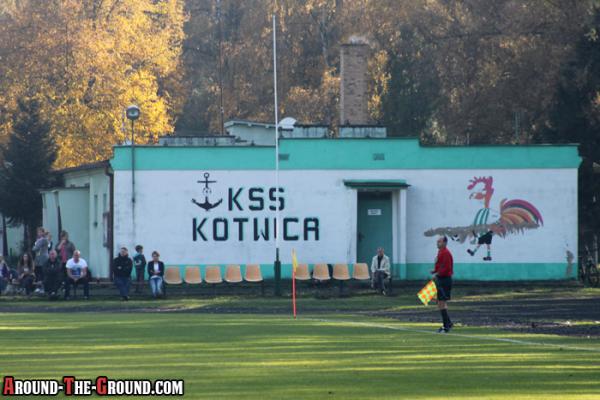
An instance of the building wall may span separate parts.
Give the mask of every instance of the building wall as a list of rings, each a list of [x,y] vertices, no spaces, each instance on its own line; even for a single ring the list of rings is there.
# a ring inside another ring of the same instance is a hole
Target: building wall
[[[52,233],[55,245],[59,242],[58,211],[57,207],[60,203],[62,229],[69,232],[70,239],[82,253],[82,257],[87,260],[95,276],[105,278],[109,277],[111,256],[106,245],[106,238],[109,228],[108,219],[104,214],[109,212],[110,202],[110,181],[103,168],[67,172],[64,177],[65,187],[43,192],[44,199],[43,224]]]
[[[398,143],[389,140],[384,143],[380,141],[355,141],[361,146],[345,149],[346,160],[335,159],[335,151],[328,152],[324,161],[313,151],[311,169],[296,169],[290,165],[307,163],[302,147],[317,146],[311,141],[295,141],[281,147],[290,154],[288,165],[283,164],[280,179],[285,206],[281,212],[281,218],[298,218],[289,222],[290,236],[299,235],[298,240],[281,240],[281,258],[285,266],[291,262],[291,248],[296,249],[300,262],[352,263],[356,261],[356,190],[346,187],[342,181],[352,179],[403,179],[410,185],[406,192],[406,247],[403,255],[400,251],[394,253],[394,273],[404,279],[426,279],[435,255],[435,228],[450,228],[449,232],[468,232],[478,211],[483,207],[482,202],[469,197],[484,186],[467,189],[473,177],[493,177],[493,193],[490,203],[490,224],[497,219],[502,199],[523,200],[542,216],[538,228],[517,229],[503,237],[498,234],[492,238],[492,261],[483,261],[485,247],[474,258],[467,254],[472,237],[458,237],[449,243],[455,259],[456,278],[475,280],[570,279],[576,276],[576,266],[568,261],[569,251],[577,260],[577,172],[578,158],[571,147],[563,148],[562,153],[555,148],[525,149],[499,149],[495,155],[505,158],[503,162],[492,159],[482,160],[479,168],[473,168],[474,158],[453,160],[452,154],[434,160],[422,158],[422,154],[412,154],[414,143],[406,142],[402,148],[409,153],[406,157],[386,158],[385,164],[409,162],[411,158],[428,168],[373,169],[373,158],[359,170],[343,167],[359,164],[364,154],[379,150],[391,152]],[[275,173],[257,161],[265,150],[215,149],[209,154],[209,149],[158,149],[146,148],[155,155],[136,156],[136,160],[154,159],[153,163],[136,164],[136,202],[134,219],[131,204],[131,171],[125,169],[127,152],[116,149],[113,164],[115,170],[115,247],[143,243],[147,252],[157,248],[166,263],[177,265],[196,264],[261,263],[266,276],[271,276],[275,242],[254,237],[253,220],[262,225],[265,218],[274,217],[274,211],[267,208],[277,203],[268,194],[274,186]],[[303,222],[318,220],[319,240],[311,230],[304,239]],[[193,203],[192,199],[201,204],[222,202],[208,211]],[[205,173],[208,173],[210,193],[203,193]],[[529,151],[530,158],[524,161],[518,151]],[[218,168],[209,168],[215,154],[222,156],[213,163]],[[239,225],[244,225],[244,236],[239,236]],[[231,169],[219,169],[218,165],[229,164]],[[222,233],[226,223],[228,227],[227,239]],[[443,149],[424,149],[441,153]],[[329,142],[321,141],[325,150]]]
[[[235,136],[245,141],[248,145],[265,146],[275,146],[275,136],[274,134],[275,130],[274,125],[257,124],[238,122],[229,122],[224,125],[229,135]]]
[[[106,237],[109,226],[108,221],[103,215],[109,212],[110,204],[110,181],[108,176],[106,176],[103,169],[97,169],[89,173],[88,222],[88,259],[89,263],[94,269],[94,274],[99,277],[104,278],[109,277],[111,256],[106,245]],[[65,183],[68,184],[82,178],[65,176]]]
[[[0,255],[2,255],[4,250],[3,247],[3,242],[2,238],[5,233],[7,237],[7,242],[8,246],[7,253],[11,258],[15,258],[19,256],[21,252],[24,234],[24,229],[22,225],[12,226],[11,227],[7,220],[7,226],[6,233],[2,231],[1,218],[1,213],[0,216]]]

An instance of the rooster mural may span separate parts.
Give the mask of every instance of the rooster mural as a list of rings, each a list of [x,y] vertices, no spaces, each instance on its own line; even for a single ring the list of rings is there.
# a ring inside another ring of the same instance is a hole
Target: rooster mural
[[[492,261],[491,246],[493,237],[498,236],[503,238],[512,233],[522,233],[528,229],[536,229],[543,225],[543,219],[541,214],[535,206],[524,200],[516,199],[512,200],[502,199],[498,211],[490,208],[491,199],[494,193],[493,182],[493,177],[489,177],[475,177],[469,181],[467,188],[471,193],[469,198],[483,203],[483,207],[477,211],[472,225],[463,227],[446,227],[431,229],[425,232],[425,236],[446,235],[461,243],[471,237],[471,244],[476,246],[472,249],[470,248],[466,251],[473,257],[484,244],[488,253],[482,259],[486,261]]]

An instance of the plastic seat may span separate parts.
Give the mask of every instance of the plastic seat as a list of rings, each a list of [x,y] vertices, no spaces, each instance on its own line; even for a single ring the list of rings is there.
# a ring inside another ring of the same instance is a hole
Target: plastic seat
[[[361,281],[370,280],[371,278],[369,272],[369,268],[367,264],[365,263],[356,263],[355,265],[354,263],[352,277],[355,280],[363,280]]]
[[[182,284],[183,280],[182,282],[180,271],[180,268],[175,266],[168,266],[170,267],[166,267],[166,268],[164,276],[164,282],[171,285],[177,285]]]
[[[221,283],[223,282],[221,274],[221,270],[220,266],[207,266],[205,270],[205,282],[211,284],[216,284]]]
[[[260,267],[260,265],[256,264],[247,264],[246,267],[245,271],[244,280],[247,282],[252,282],[254,283],[263,282],[263,279]]]
[[[188,284],[201,284],[202,280],[200,270],[201,269],[197,266],[186,266],[185,271],[184,277],[184,281]]]
[[[308,266],[307,264],[298,264],[295,275],[296,280],[307,281],[308,281],[312,278],[311,277]]]
[[[260,283],[261,287],[261,295],[264,296],[265,292],[264,280],[262,274],[261,270],[260,265],[256,264],[247,264],[246,266],[244,278],[245,281],[251,283]]]
[[[242,277],[241,272],[240,265],[228,265],[226,269],[225,276],[225,281],[229,283],[241,283],[242,281]]]
[[[320,281],[327,281],[331,279],[328,266],[327,264],[317,264],[314,266],[313,273],[313,279]]]
[[[350,276],[349,269],[347,264],[335,264],[333,270],[333,279],[337,280],[342,281],[350,280]]]

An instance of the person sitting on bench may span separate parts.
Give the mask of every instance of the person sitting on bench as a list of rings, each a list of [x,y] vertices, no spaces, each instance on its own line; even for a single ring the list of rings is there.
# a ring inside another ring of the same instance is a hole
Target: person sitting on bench
[[[160,254],[156,251],[152,251],[152,259],[147,265],[147,270],[149,277],[149,282],[151,289],[153,298],[159,297],[163,295],[163,278],[165,269],[164,264],[160,259]]]
[[[62,265],[55,250],[51,250],[49,253],[49,257],[44,266],[44,281],[43,281],[45,293],[52,299],[56,298],[62,282],[64,281],[64,277]]]
[[[377,254],[373,257],[371,265],[372,279],[372,287],[380,291],[383,295],[387,295],[386,294],[385,280],[390,276],[390,262],[389,257],[385,255],[383,247],[379,247],[377,250]]]
[[[89,300],[89,275],[87,262],[82,258],[79,250],[75,250],[72,258],[67,261],[66,266],[67,276],[65,282],[66,286],[65,289],[65,299],[70,298],[70,291],[71,285],[75,287],[80,284],[83,284],[84,298]]]

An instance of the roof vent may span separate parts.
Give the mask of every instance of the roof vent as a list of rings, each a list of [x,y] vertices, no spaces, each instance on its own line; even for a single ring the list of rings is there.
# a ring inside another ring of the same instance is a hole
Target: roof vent
[[[283,118],[279,123],[280,128],[284,130],[293,130],[294,128],[295,123],[296,125],[297,120],[291,117],[285,117],[287,118]]]

